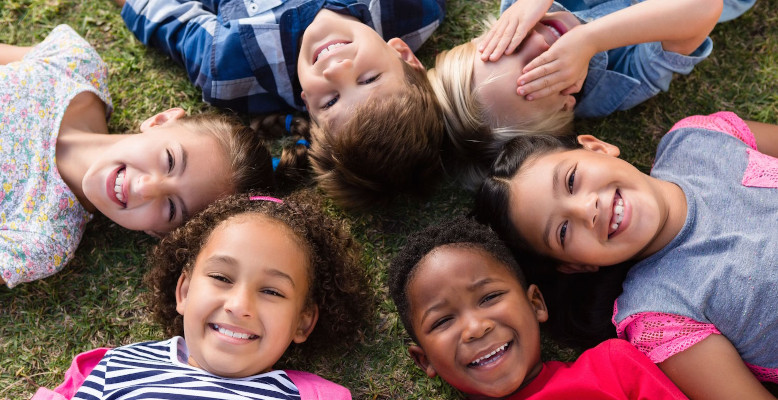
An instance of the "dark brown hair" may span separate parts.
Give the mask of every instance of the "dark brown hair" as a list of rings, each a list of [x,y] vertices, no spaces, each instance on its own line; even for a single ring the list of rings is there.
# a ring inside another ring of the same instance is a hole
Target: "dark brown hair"
[[[319,307],[319,319],[309,339],[299,346],[304,349],[320,349],[354,340],[362,334],[361,328],[372,313],[374,303],[368,289],[367,278],[361,265],[359,248],[342,221],[325,216],[317,196],[310,191],[294,193],[283,200],[282,204],[262,200],[252,201],[247,194],[234,195],[217,201],[161,241],[152,251],[149,258],[150,270],[143,279],[148,289],[147,303],[155,320],[163,326],[168,336],[183,335],[183,317],[177,313],[175,290],[179,278],[183,271],[190,272],[194,267],[196,258],[209,239],[214,229],[225,221],[235,216],[248,213],[260,214],[286,225],[306,248],[310,258],[311,286],[308,300]]]

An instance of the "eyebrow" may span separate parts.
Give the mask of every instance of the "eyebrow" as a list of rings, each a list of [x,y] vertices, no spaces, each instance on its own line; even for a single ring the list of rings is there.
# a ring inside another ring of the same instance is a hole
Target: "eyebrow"
[[[467,292],[473,292],[480,288],[490,283],[495,282],[499,280],[487,277],[471,284],[466,287]],[[423,324],[429,314],[439,308],[445,305],[446,301],[440,301],[427,309],[422,315],[420,322]]]
[[[563,190],[563,186],[562,179],[560,178],[563,166],[563,163],[559,162],[554,168],[552,178],[552,193],[554,198],[559,198],[558,194],[560,190]],[[544,231],[543,237],[543,241],[546,247],[550,248],[549,236],[550,234],[552,221],[550,217],[549,217],[545,226]]]
[[[215,255],[208,258],[206,262],[212,262],[226,264],[233,266],[238,265],[238,261],[234,257],[227,255]],[[281,278],[288,281],[293,288],[296,286],[291,276],[280,270],[273,268],[263,271],[268,275]]]
[[[181,164],[181,169],[180,176],[186,171],[188,158],[188,153],[185,148],[181,146],[182,157]],[[183,221],[187,221],[190,216],[187,205],[185,203],[183,197],[179,197],[181,201],[182,217]]]

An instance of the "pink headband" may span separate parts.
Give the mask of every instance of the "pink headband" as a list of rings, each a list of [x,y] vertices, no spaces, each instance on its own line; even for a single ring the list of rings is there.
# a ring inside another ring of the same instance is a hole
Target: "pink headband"
[[[268,196],[251,196],[250,195],[249,200],[254,201],[268,201],[280,204],[284,204],[282,200],[274,197]]]

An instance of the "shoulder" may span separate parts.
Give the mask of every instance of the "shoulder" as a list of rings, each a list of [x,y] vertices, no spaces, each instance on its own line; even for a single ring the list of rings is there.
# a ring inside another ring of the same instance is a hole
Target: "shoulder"
[[[669,140],[678,134],[678,130],[681,133],[687,133],[696,131],[703,133],[721,133],[738,139],[755,149],[755,140],[752,132],[744,120],[734,113],[723,111],[708,115],[698,115],[686,117],[675,124],[665,136]]]
[[[311,373],[293,370],[285,370],[287,375],[297,387],[300,393],[301,400],[351,400],[351,394],[349,390],[342,386]]]

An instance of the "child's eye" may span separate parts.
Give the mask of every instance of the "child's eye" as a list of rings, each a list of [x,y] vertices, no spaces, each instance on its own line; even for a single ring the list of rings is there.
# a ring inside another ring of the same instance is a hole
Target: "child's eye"
[[[366,85],[374,82],[378,80],[381,76],[381,74],[377,74],[377,75],[371,77],[361,82],[361,84]]]
[[[168,159],[168,164],[169,170],[168,168],[168,173],[172,172],[173,169],[175,164],[174,162],[174,158],[171,151],[170,150],[166,150]]]
[[[209,277],[218,281],[226,283],[231,283],[231,281],[226,277],[222,275],[218,274],[210,274]]]
[[[273,296],[282,297],[282,298],[285,296],[278,291],[274,289],[263,289],[261,292],[265,294],[268,294]]]
[[[568,221],[565,221],[562,225],[560,229],[559,236],[562,247],[565,243],[566,232],[568,225]]]
[[[492,301],[499,298],[503,293],[504,292],[493,292],[495,293],[490,293],[483,297],[482,301],[481,302],[482,304],[485,303]]]
[[[171,222],[174,220],[176,213],[176,208],[175,203],[171,200],[173,199],[168,199],[169,205],[169,222]]]
[[[440,327],[452,319],[451,318],[447,316],[439,319],[434,322],[431,327],[431,330],[434,330]]]
[[[573,170],[568,179],[567,186],[568,184],[568,190],[570,194],[572,194],[574,185],[576,172],[577,168],[577,164],[576,166]]]
[[[339,99],[339,94],[335,96],[321,107],[323,109],[328,109],[336,104]]]

